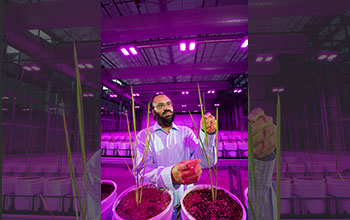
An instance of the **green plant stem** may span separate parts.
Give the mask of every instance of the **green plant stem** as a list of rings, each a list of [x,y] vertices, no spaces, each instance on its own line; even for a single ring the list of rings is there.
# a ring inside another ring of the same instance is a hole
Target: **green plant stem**
[[[83,208],[79,192],[77,184],[77,182],[75,174],[72,160],[72,156],[69,142],[69,138],[66,120],[64,108],[62,108],[63,120],[65,135],[67,150],[67,154],[70,170],[70,176],[72,184],[73,193],[75,205],[75,209],[76,215],[77,220],[78,220],[78,215],[76,198],[78,198],[80,210],[81,209]],[[85,219],[85,213],[83,212],[82,211],[83,219]]]
[[[255,205],[255,214],[254,211],[254,209],[251,209],[251,210],[253,214],[254,212],[253,216],[255,216],[257,220],[258,218],[258,205],[256,191],[256,185],[255,166],[254,159],[253,140],[251,127],[251,123],[252,122],[248,121],[248,162],[250,166],[250,170],[252,175],[253,189],[254,193]],[[248,112],[250,112],[250,100],[249,87],[248,90]]]
[[[87,192],[87,172],[86,161],[85,146],[85,142],[84,137],[85,139],[84,124],[83,111],[82,94],[82,90],[80,76],[78,65],[78,63],[76,47],[75,41],[73,41],[74,49],[75,70],[76,71],[77,91],[77,97],[78,117],[79,124],[80,140],[81,150],[83,165],[84,176],[85,194],[85,206],[83,210],[81,211],[86,215],[87,215],[87,211],[86,209],[88,201]]]
[[[135,175],[135,169],[136,171],[136,177],[135,182],[136,180],[135,197],[136,203],[139,207],[139,196],[138,185],[139,187],[138,180],[138,170],[135,168],[137,167],[136,163],[136,159],[135,150],[132,141],[130,130],[130,126],[127,112],[126,114],[127,124],[128,131],[131,147],[133,153],[132,157],[133,167],[133,175]]]
[[[218,106],[216,109],[216,168],[214,174],[215,172],[216,183],[215,200],[217,199],[217,191],[218,187],[217,178],[217,174],[219,166],[218,165],[218,151],[219,139],[218,135],[219,129],[218,123],[219,121]]]
[[[281,116],[280,101],[280,97],[278,92],[277,97],[278,95],[277,102],[277,141],[276,145],[277,167],[277,219],[279,220],[280,218],[281,200],[280,186],[281,176],[281,149],[280,142],[281,124]]]

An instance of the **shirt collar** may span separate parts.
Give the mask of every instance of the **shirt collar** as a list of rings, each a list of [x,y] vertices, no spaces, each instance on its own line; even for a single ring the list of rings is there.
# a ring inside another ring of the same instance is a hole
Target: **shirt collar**
[[[153,127],[154,132],[158,130],[163,130],[157,122],[156,122]],[[171,130],[173,130],[174,129],[179,131],[179,129],[177,125],[176,125],[173,121]]]

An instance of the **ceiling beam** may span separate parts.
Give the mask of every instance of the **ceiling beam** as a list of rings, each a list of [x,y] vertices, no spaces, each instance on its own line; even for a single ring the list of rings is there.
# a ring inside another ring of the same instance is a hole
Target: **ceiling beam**
[[[175,92],[188,91],[192,93],[194,92],[197,94],[198,90],[197,83],[193,82],[186,82],[184,83],[179,82],[175,83],[169,83],[153,84],[133,85],[133,88],[134,92],[139,93],[151,93],[153,94],[159,91],[167,93],[168,92]],[[199,84],[201,91],[205,91],[214,89],[218,90],[225,90],[229,88],[230,88],[230,83],[226,81],[215,81],[211,82],[199,82]],[[123,88],[126,93],[127,90],[130,94],[130,86],[127,86]]]
[[[307,45],[307,40],[305,34],[293,33],[277,33],[273,34],[253,34],[249,35],[249,55],[266,52],[272,53],[304,53],[306,49]]]
[[[71,77],[76,78],[76,74],[74,69],[73,48],[73,44],[67,44],[61,48],[60,45],[54,46],[44,41],[33,35],[28,32],[8,32],[3,35],[3,41],[7,44],[15,48],[20,51],[25,53],[33,58],[33,60],[39,60],[40,63],[45,65],[50,68],[59,72],[67,75]],[[80,61],[92,61],[100,60],[100,54],[96,43],[92,44],[83,45],[83,46],[78,43],[77,46],[77,53]],[[99,71],[99,67],[95,67],[94,69],[87,71],[80,71],[81,79],[84,84],[98,89],[101,85],[96,85],[96,80],[95,80],[88,76],[93,72]],[[90,51],[88,60],[83,54],[89,51]],[[71,58],[71,62],[67,62],[67,57]],[[98,49],[95,52],[94,49]],[[90,47],[87,49],[85,48]]]
[[[323,0],[269,0],[268,2],[265,0],[249,0],[249,19],[262,18],[282,17],[295,16],[332,16],[340,14],[344,14],[349,8],[349,0],[339,0],[335,1]]]
[[[113,18],[102,18],[101,43],[104,44],[108,44],[118,42],[125,42],[139,40],[160,38],[195,35],[243,32],[248,32],[248,9],[247,5],[236,5],[232,6],[193,9],[178,11],[170,11],[141,15],[129,16],[125,16]]]
[[[6,22],[3,22],[3,31],[23,31],[33,29],[48,29],[61,28],[84,27],[100,27],[101,23],[100,2],[93,0],[62,0],[58,1],[54,1],[37,3],[11,4],[5,4],[3,7],[3,18],[6,18]]]
[[[103,69],[103,75],[112,79],[117,79],[121,80],[124,79],[145,78],[165,76],[173,76],[192,75],[225,74],[240,74],[246,72],[248,69],[248,62],[232,62],[228,63],[223,62],[219,63],[202,63],[180,64],[175,64],[156,66],[149,66],[128,68],[114,69]]]

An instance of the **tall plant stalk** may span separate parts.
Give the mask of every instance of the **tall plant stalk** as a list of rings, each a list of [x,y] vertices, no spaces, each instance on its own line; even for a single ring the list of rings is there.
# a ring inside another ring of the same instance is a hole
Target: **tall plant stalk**
[[[152,131],[152,128],[150,132],[149,129],[149,115],[150,107],[148,104],[147,117],[146,138],[146,140],[143,153],[141,159],[140,167],[138,166],[137,161],[137,139],[136,126],[135,105],[133,93],[133,88],[131,84],[132,109],[133,123],[134,127],[135,143],[135,147],[133,144],[131,133],[130,125],[128,116],[127,112],[126,115],[127,125],[129,138],[130,140],[130,144],[132,152],[133,171],[132,175],[136,176],[135,177],[135,198],[137,206],[139,209],[142,199],[142,193],[144,180],[145,170],[145,166],[141,175],[141,169],[145,164],[145,159],[147,158]],[[139,176],[142,178],[140,179],[139,180]]]
[[[256,191],[256,182],[255,169],[253,143],[253,139],[251,127],[251,123],[248,119],[248,161],[251,173],[253,185],[254,198],[255,204],[255,212],[250,201],[249,196],[248,194],[248,198],[249,208],[250,209],[253,215],[253,218],[256,220],[258,219],[258,207]],[[248,90],[248,112],[250,112],[250,96],[249,87]]]
[[[277,218],[278,220],[280,219],[281,201],[280,184],[281,178],[281,148],[280,143],[281,125],[281,116],[280,97],[278,92],[277,94],[277,121],[276,119],[277,127],[277,132],[276,136],[277,136],[276,148],[277,166],[277,190]]]
[[[79,128],[80,140],[81,150],[83,165],[84,180],[85,190],[85,194],[84,211],[87,216],[86,209],[88,205],[87,192],[87,174],[86,161],[85,146],[85,142],[84,137],[85,139],[84,124],[84,119],[82,97],[82,90],[80,76],[78,65],[78,63],[76,47],[75,41],[73,42],[74,46],[74,51],[75,69],[76,73],[77,91],[77,100],[78,114]]]
[[[218,108],[216,108],[216,116],[217,122],[215,126],[216,126],[216,154],[214,161],[210,161],[209,154],[208,156],[209,149],[207,133],[207,129],[206,122],[204,115],[205,110],[203,110],[203,107],[201,95],[199,84],[197,84],[201,111],[202,121],[204,124],[204,128],[205,140],[206,146],[204,146],[203,141],[202,141],[200,136],[200,132],[196,125],[191,113],[189,111],[189,114],[191,118],[198,136],[201,145],[204,152],[209,169],[209,174],[211,187],[212,201],[216,201],[217,195],[217,170],[215,166],[215,159],[217,162],[218,158]],[[214,175],[216,179],[216,187],[214,192],[212,172],[213,170],[214,174]]]
[[[79,126],[79,130],[81,150],[82,155],[83,167],[84,178],[85,192],[85,200],[83,204],[82,202],[78,187],[77,180],[75,173],[71,150],[70,148],[68,132],[65,113],[63,106],[62,108],[63,118],[67,150],[68,161],[70,169],[70,176],[72,184],[73,193],[75,206],[76,219],[78,220],[77,199],[78,199],[80,209],[84,220],[88,220],[89,219],[87,211],[88,204],[87,199],[88,201],[87,192],[87,176],[86,163],[85,146],[84,137],[85,139],[84,126],[84,119],[82,97],[82,90],[79,70],[78,65],[76,46],[75,41],[73,42],[75,70],[76,74],[77,98],[78,118]],[[63,99],[62,102],[63,104]]]

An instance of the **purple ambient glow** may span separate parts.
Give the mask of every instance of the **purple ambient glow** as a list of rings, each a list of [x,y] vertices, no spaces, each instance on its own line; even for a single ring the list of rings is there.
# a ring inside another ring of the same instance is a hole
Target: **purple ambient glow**
[[[241,48],[246,48],[248,45],[248,39],[246,39],[241,46]]]
[[[131,47],[129,48],[130,52],[134,55],[137,55],[138,54],[135,48],[136,47]]]
[[[180,51],[185,51],[186,49],[186,43],[180,43]]]
[[[189,46],[189,50],[191,51],[195,50],[196,44],[195,42],[191,42]]]
[[[126,56],[130,55],[129,54],[129,52],[124,48],[122,48],[120,49],[122,53]]]
[[[182,105],[182,107],[186,107],[188,105]]]

